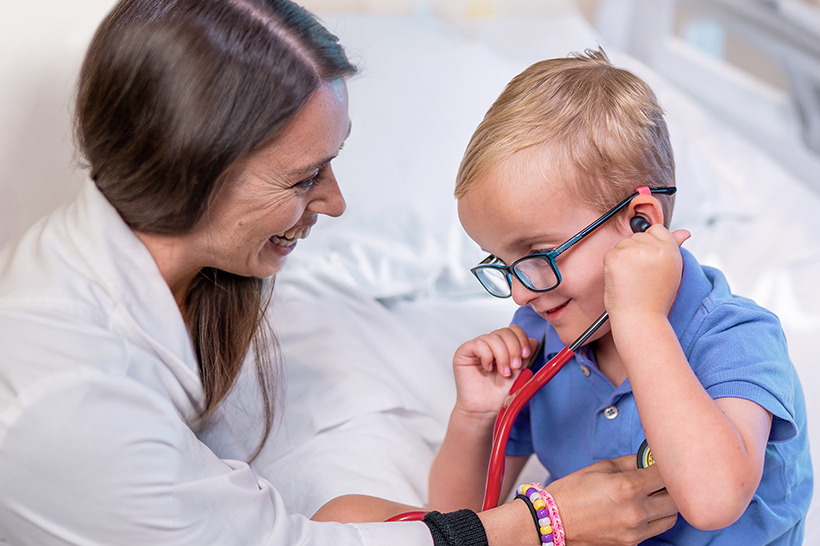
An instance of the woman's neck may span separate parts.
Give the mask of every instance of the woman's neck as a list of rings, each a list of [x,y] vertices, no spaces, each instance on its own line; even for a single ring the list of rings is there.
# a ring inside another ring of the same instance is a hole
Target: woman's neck
[[[183,311],[185,299],[190,283],[202,268],[192,260],[193,253],[193,241],[189,241],[185,236],[162,235],[142,232],[135,232],[137,236],[143,243],[151,254],[159,269],[161,274],[168,285],[179,308]]]

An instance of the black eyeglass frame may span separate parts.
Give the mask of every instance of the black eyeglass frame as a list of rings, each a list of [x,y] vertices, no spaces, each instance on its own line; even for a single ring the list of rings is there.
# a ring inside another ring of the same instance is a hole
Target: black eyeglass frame
[[[538,252],[522,257],[509,266],[493,263],[497,258],[491,254],[470,270],[487,292],[495,297],[506,298],[512,296],[512,274],[516,277],[523,286],[534,292],[541,293],[553,290],[560,285],[562,278],[556,263],[556,258],[571,247],[602,225],[625,207],[636,197],[642,193],[637,191],[631,195],[555,249],[543,252]],[[548,263],[556,278],[555,284],[547,288],[535,288],[526,276],[518,271],[517,267],[524,261],[542,259]],[[508,292],[505,296],[495,292],[485,284],[480,275],[480,270],[489,269],[504,272],[508,287]],[[677,187],[666,187],[662,188],[649,189],[650,194],[672,195],[677,191]]]

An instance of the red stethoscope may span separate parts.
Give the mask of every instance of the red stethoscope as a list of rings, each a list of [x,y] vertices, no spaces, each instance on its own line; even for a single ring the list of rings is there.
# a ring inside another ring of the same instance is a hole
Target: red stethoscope
[[[608,319],[608,314],[605,312],[570,345],[564,348],[552,358],[534,375],[531,368],[540,358],[544,349],[544,340],[540,345],[538,350],[531,360],[528,367],[522,370],[514,382],[499,412],[494,425],[493,440],[482,511],[494,508],[498,505],[505,469],[505,451],[513,423],[522,409],[538,390],[548,383],[575,354],[575,353]],[[386,521],[417,521],[422,519],[427,511],[411,511],[394,516]]]

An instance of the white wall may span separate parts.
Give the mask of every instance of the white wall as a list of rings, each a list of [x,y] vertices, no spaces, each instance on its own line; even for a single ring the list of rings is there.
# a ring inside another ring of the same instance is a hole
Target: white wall
[[[83,175],[74,165],[70,120],[70,101],[76,73],[87,43],[100,20],[114,4],[113,0],[86,0],[71,2],[48,0],[44,2],[8,2],[0,19],[0,242],[31,224],[37,219],[74,195]]]

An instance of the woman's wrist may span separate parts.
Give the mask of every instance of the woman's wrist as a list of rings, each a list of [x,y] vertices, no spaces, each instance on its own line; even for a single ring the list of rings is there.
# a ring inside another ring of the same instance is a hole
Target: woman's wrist
[[[542,546],[565,546],[565,540],[563,526],[556,502],[550,493],[540,487],[538,483],[520,485],[516,498],[524,502],[531,514],[535,527],[540,539]]]
[[[533,524],[531,515],[524,503],[515,501],[478,514],[484,526],[490,546],[502,546],[511,544],[530,545],[541,545],[540,537]]]

